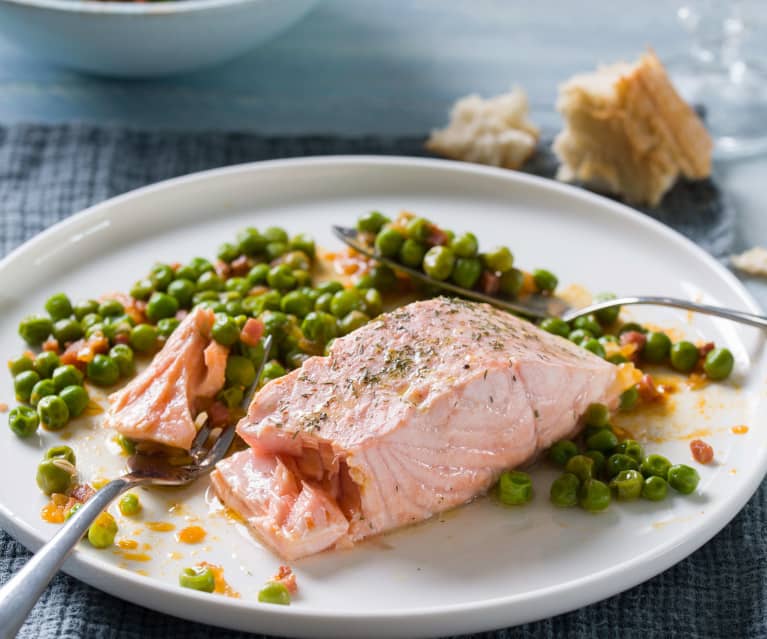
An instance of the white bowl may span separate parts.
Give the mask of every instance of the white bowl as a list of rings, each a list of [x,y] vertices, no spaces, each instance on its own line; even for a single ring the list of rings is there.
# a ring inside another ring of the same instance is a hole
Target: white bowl
[[[102,2],[94,0],[0,0],[0,34],[34,55],[53,63],[79,70],[102,75],[130,77],[159,76],[189,71],[214,65],[237,56],[266,41],[301,18],[319,0],[173,0],[166,2]]]

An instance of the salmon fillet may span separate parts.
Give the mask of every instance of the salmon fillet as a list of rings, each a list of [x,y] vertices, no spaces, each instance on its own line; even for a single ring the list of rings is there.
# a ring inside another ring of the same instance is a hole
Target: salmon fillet
[[[197,432],[194,422],[194,407],[196,399],[213,397],[224,385],[228,349],[211,339],[211,331],[215,318],[212,310],[197,308],[190,312],[168,339],[161,351],[156,355],[150,365],[127,385],[109,396],[110,407],[104,423],[132,440],[147,441],[187,450],[191,445]]]
[[[267,384],[254,399],[236,431],[252,447],[219,463],[212,484],[221,500],[243,516],[258,538],[286,559],[294,559],[412,523],[467,502],[489,490],[503,470],[528,464],[539,452],[578,429],[580,417],[592,401],[615,405],[620,390],[616,385],[616,367],[580,347],[488,305],[443,297],[411,304],[376,319],[333,344],[327,357],[311,357],[301,368]]]

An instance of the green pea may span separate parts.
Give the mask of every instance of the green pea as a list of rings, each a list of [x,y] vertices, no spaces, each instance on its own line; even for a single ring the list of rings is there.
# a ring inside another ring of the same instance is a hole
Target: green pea
[[[574,456],[578,454],[578,448],[576,444],[569,440],[561,440],[552,445],[548,452],[548,456],[551,461],[556,464],[564,467],[569,460]]]
[[[263,252],[269,240],[255,228],[248,227],[239,231],[236,236],[237,246],[240,253],[253,257]]]
[[[53,335],[60,344],[64,344],[73,342],[83,337],[83,331],[82,327],[78,321],[72,318],[65,318],[55,322],[53,326]]]
[[[581,343],[593,338],[593,335],[588,331],[584,329],[575,329],[568,334],[568,339],[573,342],[580,345]]]
[[[614,353],[606,358],[608,362],[612,364],[617,365],[628,362],[630,360],[620,353]]]
[[[646,499],[652,501],[660,501],[666,498],[668,491],[668,484],[665,479],[659,476],[653,475],[646,478],[643,483],[641,492],[641,496]]]
[[[71,418],[75,418],[81,415],[85,410],[89,401],[89,397],[87,392],[83,386],[77,385],[71,385],[64,388],[59,392],[59,396],[65,403],[68,409]]]
[[[582,484],[579,490],[579,505],[584,509],[590,512],[601,512],[608,508],[611,499],[609,487],[604,483],[595,479],[587,479]]]
[[[699,358],[699,350],[695,345],[688,341],[681,341],[671,345],[670,356],[671,366],[676,370],[682,373],[690,373],[695,367]]]
[[[284,229],[280,227],[275,226],[271,226],[266,229],[263,233],[264,238],[269,242],[279,242],[288,243],[289,239],[288,233]]]
[[[312,310],[312,303],[310,298],[305,294],[297,290],[288,292],[284,295],[281,301],[281,309],[283,312],[292,314],[300,318],[304,317]]]
[[[200,257],[196,257],[191,260],[189,264],[189,268],[194,272],[196,280],[204,273],[207,272],[214,271],[214,267],[212,263],[208,260]]]
[[[49,448],[44,455],[43,459],[54,459],[59,458],[67,460],[70,464],[75,465],[76,463],[76,457],[73,449],[66,445],[60,445]]]
[[[397,279],[395,274],[392,269],[385,265],[375,265],[370,271],[376,289],[382,292],[390,291],[397,285]]]
[[[264,351],[263,342],[259,341],[255,346],[248,346],[241,342],[239,345],[240,354],[251,360],[256,368],[260,366],[264,357]]]
[[[125,455],[133,455],[136,451],[135,443],[131,440],[127,438],[122,435],[118,434],[115,439],[116,442],[120,447]]]
[[[499,291],[504,295],[511,298],[517,297],[524,283],[524,276],[523,272],[515,268],[513,268],[508,271],[502,273],[499,282]]]
[[[654,331],[646,333],[646,341],[641,354],[642,358],[647,362],[652,363],[661,363],[667,359],[669,355],[671,347],[671,340],[665,333]]]
[[[497,487],[499,500],[506,505],[519,505],[527,503],[531,500],[533,495],[532,480],[528,473],[517,471],[504,471],[500,476]]]
[[[310,356],[297,348],[289,351],[285,356],[285,361],[288,367],[292,369],[300,368],[303,364]]]
[[[331,304],[333,297],[334,293],[323,293],[316,299],[314,307],[315,311],[324,312],[329,313],[331,309]]]
[[[468,289],[472,289],[476,285],[480,278],[482,271],[482,264],[478,258],[456,258],[451,277],[452,281],[459,286]]]
[[[127,344],[117,344],[109,350],[109,355],[117,365],[121,376],[126,377],[132,376],[135,372],[135,367],[133,350]]]
[[[15,376],[23,372],[34,369],[34,364],[32,359],[25,355],[8,361],[8,367],[12,376]]]
[[[63,293],[57,293],[50,297],[45,304],[45,309],[48,313],[54,322],[60,319],[67,318],[73,314],[73,310],[71,302],[67,296]]]
[[[64,520],[67,521],[81,508],[84,507],[82,503],[76,502],[78,503],[73,504],[71,508],[65,513]]]
[[[242,316],[245,312],[243,304],[241,300],[232,300],[224,303],[224,313],[233,317]]]
[[[355,288],[362,290],[366,290],[374,287],[374,281],[372,275],[366,273],[358,279],[356,283],[354,284]]]
[[[582,482],[593,477],[594,475],[594,460],[591,458],[581,454],[577,454],[570,458],[565,465],[565,471],[574,475]]]
[[[593,460],[593,476],[600,476],[605,468],[606,462],[605,455],[601,451],[593,450],[589,450],[582,454],[589,458]]]
[[[175,330],[179,325],[180,321],[174,317],[164,318],[158,321],[156,326],[157,332],[159,336],[167,339]]]
[[[254,286],[266,284],[268,274],[270,269],[269,265],[264,263],[260,263],[251,268],[247,276],[247,281],[251,287]]]
[[[450,243],[450,247],[458,258],[471,258],[476,256],[478,251],[478,241],[476,237],[473,233],[468,232],[454,238]]]
[[[59,357],[56,353],[49,351],[44,351],[39,354],[36,357],[33,364],[34,370],[39,374],[41,378],[49,378],[60,363]]]
[[[49,317],[38,315],[30,315],[21,320],[18,329],[19,335],[29,344],[33,346],[38,346],[44,342],[50,335],[53,329],[53,322]]]
[[[147,303],[146,314],[149,320],[156,322],[161,319],[174,316],[179,308],[179,303],[175,298],[168,294],[159,292],[154,292]]]
[[[287,265],[281,264],[271,268],[267,275],[267,281],[269,286],[282,291],[286,291],[295,288],[297,283],[292,271]]]
[[[186,279],[190,281],[195,282],[199,275],[195,269],[190,265],[181,265],[175,270],[174,275],[174,279]]]
[[[258,601],[264,603],[282,605],[289,605],[291,600],[290,594],[286,586],[280,582],[269,582],[258,592]]]
[[[619,398],[619,409],[622,411],[630,411],[636,406],[639,396],[638,388],[634,385],[622,392]]]
[[[191,306],[193,297],[196,290],[195,283],[187,279],[175,279],[167,286],[167,294],[175,298],[180,308],[188,308]]]
[[[619,344],[619,340],[617,336],[610,334],[606,334],[598,338],[601,344],[605,345],[609,343],[614,344]]]
[[[581,483],[577,476],[570,473],[565,473],[556,479],[552,484],[550,490],[550,500],[555,506],[562,507],[572,507],[578,504],[578,493]]]
[[[301,325],[301,329],[306,338],[314,342],[324,344],[337,335],[337,327],[336,318],[332,315],[328,313],[320,311],[314,311],[307,314]]]
[[[62,365],[64,366],[59,366],[53,371],[52,378],[57,393],[67,386],[74,385],[81,385],[83,381],[83,375],[74,365]]]
[[[316,246],[313,238],[307,234],[301,233],[294,236],[290,241],[290,248],[297,251],[300,251],[311,259],[315,257],[316,251]]]
[[[669,485],[678,492],[685,495],[690,494],[695,491],[700,480],[698,472],[693,468],[684,464],[677,464],[670,467],[667,474],[667,480]]]
[[[74,304],[73,309],[75,317],[80,322],[86,315],[98,313],[99,303],[95,300],[90,299],[88,300],[81,300]]]
[[[75,473],[75,467],[65,459],[55,458],[43,460],[37,467],[36,481],[38,486],[44,494],[49,495],[56,493],[64,493],[71,487]]]
[[[482,255],[482,261],[487,269],[494,272],[500,272],[502,273],[508,271],[513,267],[514,259],[513,255],[508,247],[500,246]]]
[[[615,447],[618,443],[618,439],[614,433],[610,428],[599,428],[594,432],[586,437],[585,443],[588,448],[604,452],[609,451]]]
[[[46,428],[50,430],[58,430],[64,427],[68,422],[70,417],[68,407],[65,401],[56,395],[46,395],[40,399],[37,405],[37,409],[41,424]]]
[[[397,230],[391,227],[386,227],[379,232],[375,239],[375,245],[376,253],[385,257],[393,257],[397,256],[405,240],[404,236]]]
[[[423,260],[423,269],[425,273],[434,279],[441,280],[445,280],[449,278],[452,272],[455,261],[455,256],[449,248],[442,246],[434,246],[427,251]]]
[[[229,263],[236,259],[241,253],[237,246],[229,242],[225,242],[218,246],[217,257],[221,261]]]
[[[330,310],[332,314],[339,318],[344,317],[354,310],[360,311],[364,309],[364,302],[359,292],[354,289],[347,289],[334,294],[330,304]]]
[[[607,460],[606,465],[606,473],[608,478],[612,478],[622,471],[629,470],[638,470],[639,466],[638,462],[632,457],[621,453],[611,454]]]
[[[428,220],[422,217],[415,217],[409,221],[406,227],[406,231],[407,237],[418,242],[425,242],[431,233],[432,225]]]
[[[275,360],[273,360],[264,364],[261,381],[261,385],[265,384],[267,381],[279,378],[286,374],[286,370],[280,363]]]
[[[135,282],[129,292],[132,298],[139,300],[147,300],[154,290],[154,286],[150,279],[143,279]]]
[[[337,281],[334,280],[330,281],[325,281],[317,284],[316,289],[320,294],[333,294],[338,292],[344,290],[343,285]]]
[[[239,338],[240,331],[234,319],[225,313],[216,313],[214,323],[211,332],[213,339],[224,346],[230,346],[237,342]]]
[[[390,222],[389,218],[377,211],[373,211],[360,217],[357,222],[357,228],[359,231],[371,233],[378,233],[384,225]]]
[[[224,288],[224,283],[220,276],[213,271],[205,271],[197,280],[196,287],[197,291],[222,291]]]
[[[291,251],[283,256],[281,263],[289,267],[292,271],[299,270],[303,270],[307,271],[310,269],[311,265],[309,258],[303,251]]]
[[[122,303],[114,299],[107,299],[100,304],[97,311],[103,318],[121,315],[125,314],[125,309]]]
[[[587,315],[578,317],[573,322],[574,328],[587,330],[589,332],[595,337],[600,337],[603,333],[602,328],[594,314],[589,314]]]
[[[374,288],[366,290],[363,296],[364,312],[370,317],[374,317],[380,314],[383,309],[383,300],[379,291]]]
[[[251,287],[246,278],[240,277],[232,277],[225,281],[225,290],[231,294],[234,293],[238,294],[241,298],[247,295]]]
[[[98,324],[103,324],[103,320],[102,316],[97,313],[90,313],[83,317],[80,321],[82,327],[86,332],[87,336],[87,330],[92,326]]]
[[[56,391],[55,385],[53,381],[49,379],[43,379],[35,384],[31,392],[29,401],[33,406],[37,406],[44,397],[55,395]]]
[[[645,456],[644,454],[644,450],[641,444],[634,440],[624,440],[617,445],[613,451],[614,453],[618,453],[630,456],[638,463],[641,463]]]
[[[353,310],[342,318],[338,323],[339,331],[341,335],[346,335],[363,326],[370,321],[370,317],[362,311]]]
[[[538,289],[542,291],[548,291],[550,292],[555,290],[558,284],[558,280],[556,276],[548,270],[542,269],[535,269],[532,274],[535,284]]]
[[[730,350],[726,348],[715,348],[706,355],[704,362],[704,370],[709,379],[717,381],[722,380],[728,377],[732,371],[734,366],[734,358]]]
[[[584,414],[584,422],[588,425],[598,427],[607,427],[609,424],[609,411],[606,405],[601,403],[590,403]]]
[[[244,392],[239,386],[231,386],[220,391],[215,397],[230,409],[236,408],[242,403]]]
[[[88,530],[87,537],[89,542],[93,547],[101,549],[107,548],[113,545],[118,529],[117,524],[113,516],[107,512],[102,512],[91,525]]]
[[[619,501],[631,501],[639,499],[642,493],[644,479],[640,472],[634,469],[627,469],[619,472],[610,482],[609,486],[616,491],[616,496]]]
[[[158,333],[157,328],[149,324],[139,324],[131,329],[129,339],[130,346],[136,351],[140,353],[147,353],[153,351],[156,346]]]
[[[9,426],[12,432],[18,436],[24,438],[33,435],[37,430],[39,423],[39,418],[36,411],[31,407],[22,405],[13,408],[9,413]]]
[[[113,386],[118,380],[120,375],[119,368],[115,361],[109,356],[101,354],[96,354],[90,362],[88,362],[86,371],[88,379],[98,386]]]
[[[298,269],[293,271],[293,275],[296,279],[296,284],[299,288],[307,286],[311,284],[311,275],[307,270]]]
[[[165,291],[167,287],[174,278],[176,274],[170,266],[163,264],[157,264],[151,269],[149,277],[157,291]]]
[[[255,379],[256,373],[255,368],[251,360],[245,357],[236,355],[231,355],[227,361],[225,373],[226,380],[231,384],[235,384],[247,387],[251,385]]]
[[[646,328],[635,322],[629,322],[622,325],[618,331],[618,335],[628,332],[639,332],[645,334],[649,331]]]
[[[427,249],[423,244],[412,238],[408,238],[403,243],[399,250],[399,261],[403,264],[412,268],[420,268],[422,261]]]
[[[650,454],[642,462],[639,469],[645,477],[656,476],[666,479],[670,468],[671,468],[671,462],[664,456],[657,454]]]
[[[195,305],[197,307],[202,308],[213,311],[215,313],[222,313],[226,312],[226,304],[222,302],[218,301],[207,301],[207,300]]]
[[[261,318],[264,324],[264,330],[267,335],[273,335],[276,341],[282,341],[289,329],[291,323],[289,317],[285,314],[279,311],[266,311],[262,314]]]
[[[621,307],[619,306],[613,306],[595,312],[595,315],[598,321],[603,325],[608,326],[615,323],[620,315]],[[594,295],[594,303],[616,299],[615,294],[605,292]]]
[[[562,337],[567,338],[570,332],[570,328],[567,322],[559,318],[545,318],[540,324],[540,328],[548,332]]]
[[[271,262],[278,259],[285,254],[288,250],[288,244],[284,242],[268,242],[265,248],[265,255],[267,259]]]
[[[17,401],[24,402],[28,402],[30,399],[32,391],[35,386],[40,380],[40,376],[33,370],[26,370],[14,376],[14,390]]]
[[[606,355],[604,347],[600,344],[598,340],[592,338],[581,342],[580,346],[583,348],[604,359]]]
[[[119,501],[118,506],[121,514],[127,517],[132,517],[140,513],[142,509],[142,506],[137,495],[134,493],[126,493]]]

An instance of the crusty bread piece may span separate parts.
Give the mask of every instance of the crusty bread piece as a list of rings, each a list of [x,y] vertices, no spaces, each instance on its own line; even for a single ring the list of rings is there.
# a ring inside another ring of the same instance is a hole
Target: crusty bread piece
[[[451,111],[450,122],[445,129],[433,131],[426,145],[427,149],[437,154],[454,159],[514,169],[518,168],[533,154],[540,130],[528,119],[528,103],[526,94],[522,89],[516,88],[510,92],[486,100],[477,95],[469,95],[457,101]]]
[[[622,63],[600,67],[596,72],[574,76],[561,87],[557,105],[565,120],[565,126],[555,140],[553,148],[562,163],[557,176],[561,180],[582,182],[623,197],[629,202],[656,205],[681,174],[690,179],[701,179],[710,175],[712,142],[700,119],[675,91],[659,59],[651,52],[646,54],[635,64]]]

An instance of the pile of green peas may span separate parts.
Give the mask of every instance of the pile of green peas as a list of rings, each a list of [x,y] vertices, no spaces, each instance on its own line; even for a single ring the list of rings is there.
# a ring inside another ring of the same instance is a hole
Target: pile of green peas
[[[89,396],[83,385],[84,376],[78,368],[69,364],[62,365],[57,354],[50,351],[43,351],[33,358],[28,355],[24,355],[7,363],[13,379],[16,400],[22,403],[9,411],[9,426],[16,435],[23,438],[33,435],[41,423],[47,430],[59,430],[65,427],[70,420],[79,416],[85,411],[89,401]]]
[[[548,451],[548,459],[565,472],[552,483],[550,490],[550,502],[559,507],[579,506],[589,512],[599,512],[607,509],[613,497],[620,501],[631,501],[641,498],[653,501],[665,500],[670,487],[681,494],[688,495],[696,489],[700,478],[696,470],[684,464],[673,464],[666,458],[657,454],[646,455],[642,445],[632,439],[620,441],[609,424],[609,413],[607,407],[601,404],[591,404],[584,418],[587,425],[583,433],[581,445],[572,440],[564,440],[556,443]]]
[[[376,254],[392,259],[405,266],[420,270],[433,279],[450,282],[467,289],[482,289],[489,274],[497,283],[497,287],[484,291],[491,294],[497,292],[510,298],[520,295],[526,277],[522,271],[514,267],[514,256],[508,247],[500,246],[486,252],[480,252],[477,237],[469,232],[458,235],[449,230],[442,229],[423,217],[401,218],[393,223],[389,218],[376,210],[358,218],[357,230],[371,237]],[[531,273],[537,292],[553,292],[558,283],[556,276],[546,269],[537,269]]]

